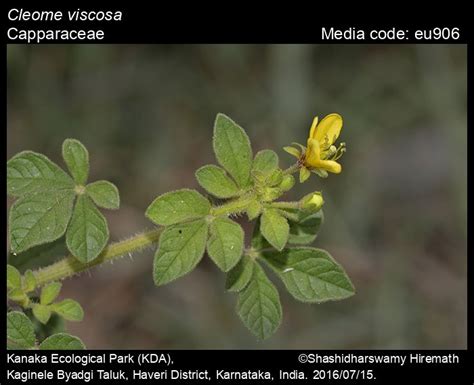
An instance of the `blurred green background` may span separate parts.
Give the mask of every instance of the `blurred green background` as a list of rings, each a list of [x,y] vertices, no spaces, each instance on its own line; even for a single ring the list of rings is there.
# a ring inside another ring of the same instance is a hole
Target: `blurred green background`
[[[345,268],[357,288],[357,295],[341,302],[313,305],[295,302],[285,290],[280,290],[284,313],[282,326],[270,340],[258,343],[242,324],[234,311],[236,295],[224,292],[224,276],[206,257],[193,273],[166,286],[155,288],[151,276],[153,250],[125,258],[64,282],[62,296],[76,298],[85,308],[84,322],[67,324],[69,331],[83,339],[88,348],[309,348],[314,349],[351,348],[466,348],[467,320],[467,132],[466,45],[205,45],[9,45],[8,50],[8,122],[7,157],[26,149],[42,152],[61,165],[61,144],[66,137],[78,138],[88,147],[91,157],[91,181],[104,178],[115,182],[121,193],[121,210],[105,213],[110,223],[112,242],[153,226],[142,214],[151,201],[161,193],[182,187],[199,188],[194,176],[195,168],[214,161],[211,144],[213,121],[217,112],[224,112],[248,130],[254,151],[269,147],[279,152],[282,166],[287,168],[294,159],[280,149],[294,141],[305,143],[312,117],[338,111],[345,119],[341,138],[349,149],[342,159],[343,173],[324,180],[314,177],[291,192],[290,200],[314,190],[324,190],[326,221],[315,244],[328,250]],[[28,266],[46,262],[40,257],[26,261]],[[25,266],[20,256],[9,261]],[[272,275],[273,281],[282,289],[281,283]]]

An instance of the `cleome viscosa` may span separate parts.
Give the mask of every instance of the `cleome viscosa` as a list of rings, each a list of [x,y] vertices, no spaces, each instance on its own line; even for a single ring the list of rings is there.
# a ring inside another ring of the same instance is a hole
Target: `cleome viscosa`
[[[11,21],[62,21],[64,17],[63,11],[41,10],[25,10],[22,8],[11,8],[8,13],[8,19]],[[79,8],[73,11],[68,11],[66,14],[69,21],[122,21],[122,11],[101,11],[103,10],[95,11],[80,10]]]

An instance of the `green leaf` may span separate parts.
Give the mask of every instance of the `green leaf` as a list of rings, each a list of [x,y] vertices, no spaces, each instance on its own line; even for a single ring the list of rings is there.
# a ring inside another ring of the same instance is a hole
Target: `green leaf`
[[[251,221],[256,218],[261,214],[262,208],[262,204],[257,200],[252,200],[248,205],[246,211],[248,218]]]
[[[13,301],[17,302],[21,302],[28,299],[28,297],[23,290],[24,289],[18,288],[13,288],[15,289],[11,289],[7,290],[7,297]]]
[[[82,143],[75,139],[67,139],[63,142],[62,151],[63,158],[70,172],[77,184],[84,185],[87,181],[89,173],[89,155],[87,150]]]
[[[70,299],[66,299],[64,300],[50,305],[51,310],[52,310],[61,316],[65,319],[71,321],[82,321],[84,314],[83,310],[81,306],[77,301]]]
[[[242,290],[246,287],[250,280],[252,276],[255,263],[249,256],[244,255],[240,260],[238,264],[227,274],[225,288],[229,291],[234,292],[238,292]]]
[[[49,307],[50,306],[39,304],[33,304],[32,309],[33,314],[35,318],[43,324],[46,324],[49,320],[51,316],[51,311]]]
[[[214,165],[205,165],[197,170],[195,175],[199,184],[207,191],[211,194],[219,198],[228,198],[238,196],[240,191],[238,187],[222,168]]]
[[[43,305],[48,305],[50,304],[56,299],[60,292],[62,285],[60,282],[52,282],[42,288],[40,296],[40,303]]]
[[[65,332],[65,320],[59,315],[53,312],[52,312],[51,316],[49,320],[46,324],[43,324],[34,317],[32,320],[36,334],[37,340],[41,341],[51,335],[56,333]]]
[[[54,241],[59,238],[64,234],[72,212],[73,203],[75,195],[72,190],[58,190],[45,193],[35,193],[26,195],[18,199],[12,206],[10,210],[9,221],[9,229],[11,246],[12,252],[19,253],[28,249],[34,246]]]
[[[119,192],[116,186],[110,182],[103,180],[97,181],[87,185],[86,187],[86,191],[89,196],[94,202],[98,206],[107,209],[118,209],[120,205],[120,201]]]
[[[265,339],[271,336],[277,329],[281,323],[282,311],[278,291],[268,278],[260,265],[255,264],[251,280],[245,288],[239,294],[237,308],[239,316],[247,328],[260,339]]]
[[[263,173],[257,170],[252,170],[251,172],[251,176],[253,179],[256,185],[260,185],[260,186],[265,184],[267,176]]]
[[[61,257],[68,253],[63,237],[61,237],[52,242],[32,247],[26,251],[17,254],[10,251],[8,257],[8,261],[13,265],[19,269],[19,271],[24,271],[28,269],[36,269],[40,266],[45,266],[54,263]]]
[[[29,303],[29,298],[24,292],[21,288],[13,288],[8,291],[8,295],[7,295],[9,299],[19,303],[25,306]]]
[[[252,170],[260,172],[266,175],[268,175],[278,168],[278,155],[274,151],[270,150],[261,150],[256,154],[254,159],[253,164]]]
[[[261,217],[260,231],[265,238],[272,246],[278,250],[282,250],[285,246],[288,240],[289,234],[289,227],[288,222],[286,218],[279,214],[278,210],[274,209],[265,209]]]
[[[66,243],[69,250],[81,263],[88,263],[95,259],[102,251],[107,244],[109,237],[109,232],[106,220],[88,196],[84,195],[80,195],[77,200],[69,227],[66,234]]]
[[[19,271],[14,267],[10,265],[7,265],[7,288],[11,289],[12,288],[21,288],[22,285],[21,280],[21,275]]]
[[[223,114],[219,113],[216,118],[214,128],[213,147],[217,160],[229,173],[234,179],[240,187],[245,187],[249,184],[250,178],[250,172],[252,165],[252,151],[249,138],[243,129],[227,116]]]
[[[271,202],[279,198],[283,193],[283,192],[280,188],[276,187],[266,187],[263,191],[261,195],[261,200],[264,202]]]
[[[319,303],[331,300],[340,300],[351,296],[356,292],[349,278],[340,265],[324,250],[313,248],[298,247],[298,248],[286,249],[281,253],[270,251],[263,253],[264,260],[275,270],[282,280],[289,292],[298,300],[306,302],[314,302]]]
[[[211,224],[209,229],[210,235],[207,245],[207,250],[210,257],[222,271],[226,272],[233,268],[238,262],[242,255],[244,238],[244,232],[239,224],[227,218],[224,218],[216,218]]]
[[[77,337],[70,335],[66,333],[57,333],[45,339],[39,346],[39,350],[84,350],[85,346],[81,340]]]
[[[12,341],[7,339],[7,350],[21,350],[26,349],[20,345],[19,345]]]
[[[28,193],[64,189],[74,189],[74,181],[59,167],[45,156],[41,154],[29,151],[25,151],[16,155],[7,162],[7,194],[13,196],[20,196]]]
[[[36,287],[37,282],[34,274],[31,270],[26,270],[24,274],[23,281],[24,279],[24,288],[25,292],[33,292]]]
[[[252,248],[258,251],[268,248],[272,247],[264,237],[261,232],[260,230],[261,218],[258,218],[255,224],[253,231],[251,240],[251,244]]]
[[[7,339],[12,342],[18,347],[24,349],[29,349],[35,347],[35,335],[33,325],[29,318],[23,313],[18,311],[14,311],[7,314]]]
[[[288,241],[291,244],[309,244],[313,242],[316,237],[319,230],[323,222],[324,217],[322,209],[315,213],[309,213],[302,210],[287,210],[293,212],[297,215],[299,219],[297,222],[289,220],[290,229],[290,233]]]
[[[154,258],[153,274],[155,285],[159,286],[170,282],[188,273],[193,270],[202,258],[205,249],[208,231],[208,226],[205,220],[195,220],[195,221],[179,224],[165,228],[159,240],[159,246]]]
[[[158,197],[151,203],[146,212],[147,217],[156,224],[166,226],[193,219],[202,218],[209,214],[211,207],[210,202],[195,190],[183,189],[166,193]]]

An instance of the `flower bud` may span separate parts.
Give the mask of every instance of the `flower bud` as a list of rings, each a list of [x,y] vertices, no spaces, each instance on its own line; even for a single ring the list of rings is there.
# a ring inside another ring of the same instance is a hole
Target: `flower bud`
[[[295,182],[295,180],[293,176],[291,175],[285,175],[279,186],[279,188],[283,191],[288,191],[294,186]]]
[[[262,200],[266,202],[268,202],[273,201],[277,199],[281,196],[283,192],[280,188],[276,187],[269,187],[265,189],[262,195]]]
[[[283,178],[283,173],[281,169],[274,169],[268,176],[266,181],[267,185],[272,187],[277,185],[280,184]]]
[[[309,194],[304,197],[300,200],[300,207],[304,210],[310,211],[312,212],[316,212],[320,210],[324,203],[324,201],[321,193],[319,192],[316,192]]]

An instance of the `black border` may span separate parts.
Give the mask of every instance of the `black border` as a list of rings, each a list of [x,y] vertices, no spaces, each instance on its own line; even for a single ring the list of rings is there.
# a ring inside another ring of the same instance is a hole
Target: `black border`
[[[99,23],[95,22],[67,23],[10,22],[4,14],[4,48],[2,52],[4,68],[3,86],[5,91],[4,115],[7,128],[7,44],[13,43],[6,38],[6,29],[14,25],[20,28],[103,29],[105,34],[104,41],[45,41],[46,44],[68,44],[85,43],[104,44],[199,43],[314,43],[337,44],[467,44],[468,60],[467,84],[468,128],[468,148],[473,136],[470,132],[471,124],[471,103],[472,75],[473,51],[470,47],[472,33],[467,22],[459,20],[455,22],[421,20],[390,22],[382,21],[365,24],[330,19],[325,17],[319,17],[312,12],[298,7],[285,7],[278,18],[268,13],[268,9],[264,10],[257,9],[257,5],[240,7],[237,3],[213,13],[202,13],[202,4],[175,4],[176,10],[162,9],[153,11],[139,6],[92,7],[80,6],[81,10],[121,9],[125,18],[121,22]],[[206,351],[176,350],[169,353],[184,361],[183,367],[190,368],[209,367],[238,367],[242,365],[249,368],[263,367],[297,369],[301,367],[295,360],[299,353],[308,351],[290,350],[253,351],[245,350],[210,350]],[[467,279],[468,291],[467,350],[452,350],[462,357],[461,365],[454,367],[426,366],[422,365],[400,370],[396,367],[381,367],[385,381],[366,381],[370,383],[398,383],[402,380],[412,380],[417,377],[427,383],[448,382],[474,384],[474,375],[471,367],[474,360],[472,349],[474,342],[473,333],[469,331],[473,301],[474,280]],[[323,41],[317,30],[323,26],[343,29],[353,27],[368,31],[375,28],[428,29],[439,27],[460,27],[461,39],[440,41],[410,39],[401,41],[345,40]],[[330,354],[340,353],[371,354],[391,354],[416,352],[438,354],[444,351],[401,350],[358,350],[353,351],[315,351],[310,353]],[[469,172],[474,157],[468,150],[468,236],[469,232],[469,219],[472,213],[469,197],[471,178]],[[468,278],[473,275],[474,263],[469,263],[471,252],[468,241],[468,255],[467,264]],[[0,383],[5,383],[6,372],[2,372]],[[128,353],[137,354],[141,351],[119,351],[123,354]],[[2,180],[6,199],[6,177]],[[2,349],[6,354],[6,340],[2,341]],[[113,351],[86,351],[92,353],[108,353]],[[65,11],[65,7],[50,8]],[[32,368],[36,365],[27,365],[24,369]],[[1,321],[6,329],[5,317]],[[35,6],[24,9],[40,9]],[[4,219],[8,215],[4,207]],[[72,6],[68,9],[77,9]]]

